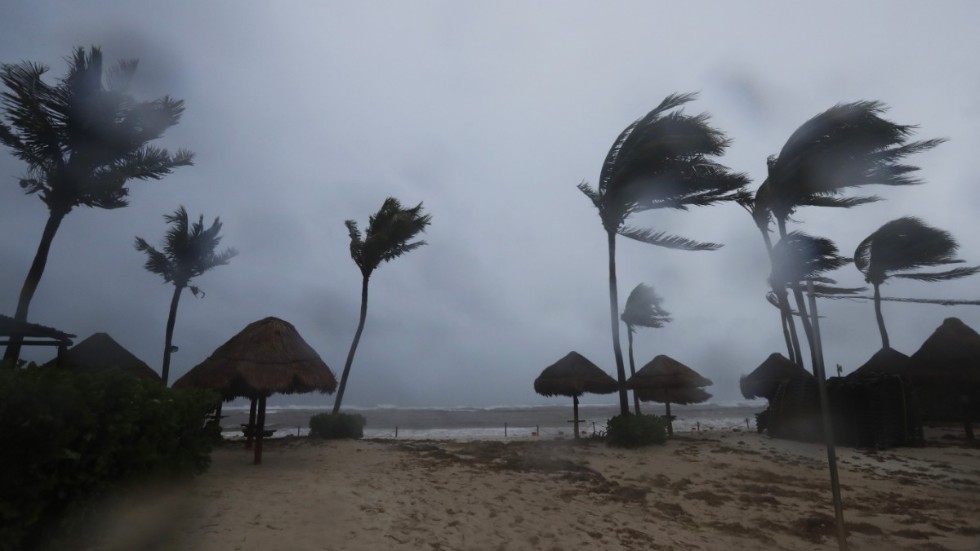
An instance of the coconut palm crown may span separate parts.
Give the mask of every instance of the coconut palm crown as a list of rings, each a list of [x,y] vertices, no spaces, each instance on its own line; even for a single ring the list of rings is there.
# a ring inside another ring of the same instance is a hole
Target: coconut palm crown
[[[663,308],[663,299],[657,294],[652,286],[641,283],[632,290],[627,299],[621,319],[627,326],[628,352],[631,376],[635,375],[636,371],[633,350],[633,336],[637,327],[661,328],[671,321],[670,313]],[[634,390],[634,412],[638,415],[640,414],[639,397]]]
[[[862,241],[855,250],[854,258],[855,266],[865,275],[865,280],[873,286],[876,317],[881,335],[883,348],[891,348],[881,310],[880,286],[891,277],[931,282],[950,280],[972,275],[980,272],[980,266],[955,268],[950,270],[935,272],[919,272],[920,269],[963,263],[963,260],[954,257],[959,245],[951,234],[943,230],[931,227],[915,217],[903,217],[886,223]]]

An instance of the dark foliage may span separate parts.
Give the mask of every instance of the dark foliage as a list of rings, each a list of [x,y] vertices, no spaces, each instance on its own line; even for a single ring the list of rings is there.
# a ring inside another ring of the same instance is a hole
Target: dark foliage
[[[31,548],[56,529],[66,529],[66,511],[75,522],[85,518],[86,504],[116,487],[158,477],[183,477],[204,472],[210,464],[210,450],[220,437],[217,425],[205,425],[206,415],[218,406],[218,396],[208,391],[168,389],[156,381],[142,379],[118,372],[78,375],[55,369],[34,367],[0,372],[0,438],[4,450],[0,457],[0,550]]]
[[[664,444],[667,439],[667,420],[663,417],[652,415],[618,415],[610,419],[607,424],[607,435],[606,442],[610,447],[635,448],[655,444]]]
[[[310,436],[325,439],[358,439],[363,437],[363,429],[366,424],[366,420],[364,416],[358,414],[336,413],[322,413],[310,418]]]

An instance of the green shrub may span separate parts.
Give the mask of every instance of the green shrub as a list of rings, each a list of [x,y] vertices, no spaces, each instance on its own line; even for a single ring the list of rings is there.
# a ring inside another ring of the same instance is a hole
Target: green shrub
[[[334,413],[323,413],[311,417],[309,425],[310,427],[310,436],[328,439],[363,438],[363,429],[366,423],[365,417],[358,414]]]
[[[607,444],[614,447],[633,448],[655,444],[664,444],[667,439],[667,421],[663,417],[652,415],[618,415],[609,420],[607,424]]]
[[[0,550],[33,548],[44,534],[62,525],[65,512],[72,508],[74,518],[84,518],[85,503],[120,485],[152,477],[193,475],[205,471],[210,463],[210,449],[220,437],[217,427],[204,425],[205,416],[218,405],[219,396],[207,391],[167,389],[157,381],[136,378],[126,373],[74,374],[57,369],[37,368],[0,370],[0,440],[4,449],[0,456]]]

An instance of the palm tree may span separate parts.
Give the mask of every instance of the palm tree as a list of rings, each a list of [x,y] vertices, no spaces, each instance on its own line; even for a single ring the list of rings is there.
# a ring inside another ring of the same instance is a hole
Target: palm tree
[[[641,327],[660,328],[671,321],[670,313],[662,307],[663,299],[657,295],[653,287],[642,283],[633,289],[627,299],[621,319],[627,326],[628,344],[628,351],[631,377],[636,375],[633,351],[633,336],[637,326]],[[635,390],[633,394],[635,414],[640,415],[639,399]]]
[[[625,225],[628,217],[635,212],[664,208],[685,210],[690,206],[705,206],[735,199],[735,194],[748,182],[744,175],[730,173],[728,169],[711,159],[723,154],[730,142],[723,133],[709,126],[707,113],[689,117],[678,108],[696,98],[696,94],[671,94],[646,115],[635,121],[620,133],[605,158],[596,190],[584,182],[577,186],[595,205],[607,235],[609,276],[610,318],[614,353],[617,369],[621,414],[629,414],[625,371],[619,335],[618,296],[615,257],[615,239],[617,234],[649,244],[675,249],[694,251],[718,249],[721,245],[695,241],[682,237]]]
[[[189,288],[195,297],[204,293],[197,287],[190,285],[191,280],[217,266],[226,265],[238,253],[234,248],[227,248],[219,254],[216,250],[222,238],[219,234],[223,225],[217,217],[209,228],[205,228],[202,214],[197,222],[189,225],[188,214],[181,205],[173,214],[163,215],[166,222],[171,225],[165,236],[163,250],[159,251],[138,236],[135,241],[136,249],[147,254],[147,259],[144,268],[163,277],[165,283],[172,283],[174,287],[165,334],[165,342],[161,377],[165,386],[168,382],[173,333],[179,299],[184,288]]]
[[[930,149],[946,140],[940,139],[908,141],[916,127],[892,123],[881,116],[887,108],[882,103],[874,101],[861,101],[850,103],[838,104],[808,120],[791,135],[777,156],[768,160],[768,180],[767,207],[775,219],[780,238],[787,237],[786,223],[798,207],[813,206],[848,208],[880,200],[874,196],[842,196],[845,189],[873,184],[892,186],[913,185],[921,182],[912,176],[918,167],[901,163],[903,159],[912,154]],[[795,297],[812,354],[813,337],[798,281],[789,284]]]
[[[137,66],[136,60],[121,61],[103,74],[102,52],[94,47],[88,52],[78,47],[70,59],[68,73],[53,86],[41,79],[49,68],[37,63],[4,64],[0,69],[0,79],[6,88],[0,95],[0,143],[10,148],[15,156],[28,164],[27,173],[18,180],[25,193],[37,194],[50,210],[35,257],[20,292],[15,319],[22,322],[27,320],[30,304],[43,274],[52,241],[64,217],[77,205],[110,209],[127,206],[128,180],[160,179],[176,167],[191,165],[193,154],[183,149],[171,155],[167,150],[147,145],[177,123],[183,111],[183,102],[166,96],[152,101],[136,101],[127,91]],[[20,356],[21,339],[12,339],[5,352],[4,360],[15,360]]]
[[[350,248],[351,257],[362,273],[362,290],[359,322],[345,364],[333,408],[333,414],[339,413],[355,352],[365,325],[368,301],[368,284],[373,271],[378,268],[382,261],[387,262],[426,244],[426,241],[411,241],[430,224],[431,215],[422,213],[422,202],[412,208],[403,208],[397,199],[388,197],[377,213],[370,217],[366,233],[363,237],[354,219],[345,221],[351,239]]]
[[[912,217],[903,217],[886,223],[860,243],[854,253],[855,266],[865,275],[865,280],[873,286],[875,313],[882,340],[882,348],[889,349],[890,345],[881,310],[880,286],[892,277],[930,282],[950,280],[980,273],[980,266],[955,268],[947,271],[922,273],[914,271],[923,268],[962,263],[955,255],[958,245],[950,233],[927,225],[919,219]]]

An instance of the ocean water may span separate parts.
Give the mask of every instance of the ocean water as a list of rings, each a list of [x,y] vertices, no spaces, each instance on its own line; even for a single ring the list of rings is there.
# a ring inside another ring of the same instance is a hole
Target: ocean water
[[[344,408],[344,412],[361,414],[366,417],[365,438],[388,439],[394,438],[454,440],[499,439],[567,438],[573,436],[572,407],[571,403],[563,406],[506,406],[483,408],[404,408],[388,407],[366,408]],[[755,430],[755,415],[766,407],[756,403],[723,404],[704,404],[685,406],[671,405],[675,432],[745,429]],[[266,428],[275,431],[272,437],[301,436],[308,434],[310,417],[330,410],[322,408],[284,406],[267,408]],[[586,435],[604,432],[608,420],[619,412],[618,404],[580,405],[581,431]],[[248,422],[248,407],[226,407],[223,411],[222,427],[225,438],[242,438],[241,425]],[[665,415],[664,406],[660,404],[641,404],[642,413]]]

